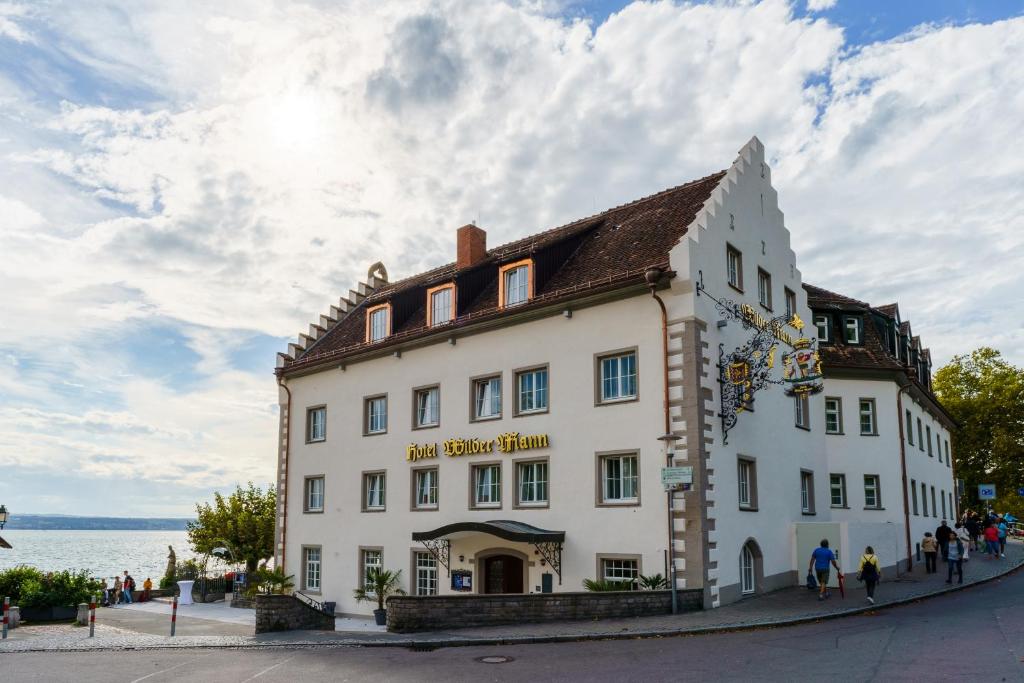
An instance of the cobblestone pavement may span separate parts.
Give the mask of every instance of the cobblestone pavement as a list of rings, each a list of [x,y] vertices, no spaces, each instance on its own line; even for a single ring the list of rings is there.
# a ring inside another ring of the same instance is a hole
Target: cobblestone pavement
[[[920,564],[913,574],[891,579],[885,576],[876,593],[876,606],[866,605],[864,589],[849,575],[846,598],[841,598],[836,590],[831,599],[818,603],[815,593],[804,588],[791,588],[744,600],[718,609],[685,614],[635,618],[514,625],[411,634],[336,632],[296,632],[255,635],[184,635],[173,637],[141,633],[105,625],[97,625],[95,638],[88,638],[88,629],[62,626],[26,626],[13,630],[8,641],[0,641],[0,653],[34,651],[214,647],[231,648],[254,647],[334,647],[359,646],[438,647],[465,645],[532,643],[614,638],[655,637],[793,624],[855,614],[913,601],[997,578],[1024,565],[1024,545],[1014,542],[1007,546],[1007,558],[993,561],[975,554],[965,566],[963,586],[945,584],[945,573],[925,575]]]

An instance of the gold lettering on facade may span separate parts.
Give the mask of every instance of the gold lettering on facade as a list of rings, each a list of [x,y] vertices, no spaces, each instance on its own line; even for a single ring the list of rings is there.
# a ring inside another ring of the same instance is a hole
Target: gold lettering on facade
[[[441,445],[444,455],[451,457],[458,457],[488,453],[492,453],[496,450],[502,453],[513,453],[517,451],[549,447],[549,438],[547,434],[522,435],[516,432],[501,433],[494,439],[488,440],[475,438],[471,439],[453,438],[445,440]],[[426,458],[436,458],[438,452],[437,443],[432,444],[409,444],[406,449],[406,461],[413,462]]]
[[[437,444],[425,444],[421,445],[413,444],[409,444],[406,449],[406,460],[412,462],[427,458],[437,458]]]

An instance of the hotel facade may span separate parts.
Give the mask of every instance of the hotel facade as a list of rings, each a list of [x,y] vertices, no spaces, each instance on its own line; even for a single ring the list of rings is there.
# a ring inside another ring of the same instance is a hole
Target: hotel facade
[[[338,613],[370,613],[351,596],[373,567],[402,571],[402,587],[411,594],[579,592],[588,578],[634,587],[641,576],[672,576],[678,588],[701,589],[706,608],[799,582],[811,542],[828,535],[845,554],[859,553],[865,541],[894,550],[886,565],[907,557],[900,447],[896,404],[931,427],[930,439],[947,462],[949,420],[909,361],[927,357],[913,338],[885,373],[857,368],[834,375],[829,355],[856,347],[855,340],[816,339],[820,316],[833,317],[838,331],[848,316],[862,316],[865,339],[879,316],[899,333],[902,321],[859,302],[840,305],[803,284],[760,142],[754,137],[727,170],[572,223],[488,250],[484,231],[472,224],[458,229],[456,262],[392,283],[382,264],[278,357],[280,424],[275,558],[304,593],[337,603]],[[866,396],[874,401],[876,437],[856,441],[830,427],[836,398],[850,414]],[[949,495],[953,470],[934,459],[913,462],[914,480]],[[876,475],[874,506],[854,504],[854,487]],[[845,475],[845,499],[835,498],[834,472]],[[667,492],[661,476],[667,465],[678,482]],[[925,518],[910,516],[915,536]]]

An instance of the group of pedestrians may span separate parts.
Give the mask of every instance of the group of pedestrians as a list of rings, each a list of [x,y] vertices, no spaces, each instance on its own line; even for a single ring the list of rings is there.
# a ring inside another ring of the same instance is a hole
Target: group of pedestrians
[[[108,606],[120,604],[130,604],[134,603],[133,594],[137,588],[135,579],[125,569],[123,578],[115,575],[112,585],[108,585],[107,580],[103,578],[102,585],[103,606]],[[149,601],[153,583],[148,577],[144,582],[142,594],[139,598],[140,602]]]
[[[1005,558],[1005,550],[1006,542],[1009,532],[1009,521],[1006,516],[999,516],[992,512],[982,515],[972,511],[967,511],[961,522],[967,529],[971,542],[972,550],[980,551],[983,541],[985,550],[990,560]]]
[[[937,573],[938,556],[947,564],[947,578],[946,583],[952,583],[954,572],[957,576],[958,583],[963,584],[963,564],[968,561],[972,543],[971,535],[964,520],[957,522],[953,528],[948,526],[948,522],[944,519],[934,533],[926,531],[920,544],[921,550],[925,558],[926,573]]]

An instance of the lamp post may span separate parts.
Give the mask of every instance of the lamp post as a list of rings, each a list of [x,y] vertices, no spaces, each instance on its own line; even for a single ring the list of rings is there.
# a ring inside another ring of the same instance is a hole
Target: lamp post
[[[678,614],[676,571],[674,552],[674,537],[675,533],[674,516],[674,487],[666,486],[668,517],[668,528],[669,538],[668,542],[669,562],[669,575],[668,579],[670,583],[672,614]],[[674,434],[668,433],[658,438],[662,442],[666,460],[665,467],[672,467],[674,463],[676,441],[680,438]]]
[[[0,505],[0,530],[4,529],[4,526],[8,520],[8,511],[5,505]]]

